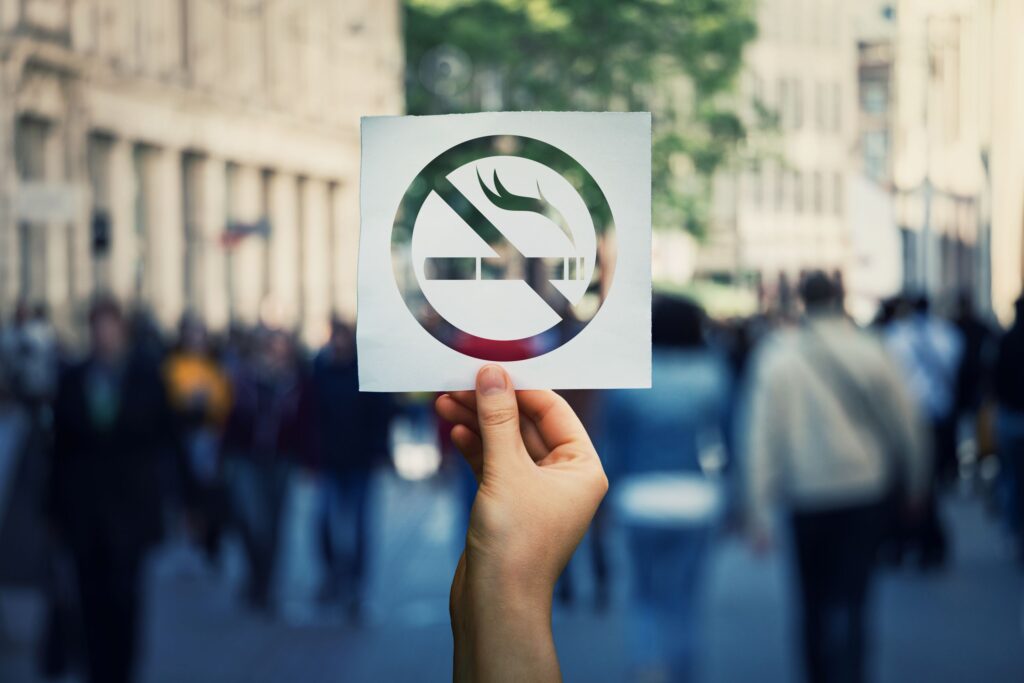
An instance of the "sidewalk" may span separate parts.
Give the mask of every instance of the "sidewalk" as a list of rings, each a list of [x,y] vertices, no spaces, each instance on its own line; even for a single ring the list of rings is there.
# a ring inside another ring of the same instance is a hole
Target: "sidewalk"
[[[144,678],[147,683],[213,682],[217,683],[431,681],[450,680],[451,641],[447,610],[448,586],[460,543],[452,529],[460,514],[450,488],[438,482],[409,483],[384,475],[377,485],[378,530],[366,624],[356,629],[317,609],[312,600],[318,576],[307,526],[302,520],[313,511],[314,491],[309,481],[296,480],[288,514],[285,560],[281,566],[283,604],[277,620],[245,612],[234,596],[240,575],[235,561],[223,575],[182,576],[167,569],[172,553],[165,552],[154,570]],[[883,683],[911,681],[1024,681],[1024,638],[1022,634],[1022,579],[1001,536],[976,504],[958,499],[945,505],[955,541],[955,560],[948,573],[924,577],[908,572],[887,576],[880,587],[875,664]],[[779,553],[760,562],[732,540],[720,543],[710,563],[705,604],[705,656],[701,681],[796,681],[785,572]],[[580,602],[573,608],[556,610],[554,626],[567,681],[626,681],[622,610],[626,587],[621,579],[616,584],[611,608],[604,616],[593,613],[585,561],[572,566],[578,577]],[[0,680],[31,682],[31,650],[23,646],[0,648]],[[30,609],[22,598],[16,609]],[[619,555],[612,569],[623,566]]]

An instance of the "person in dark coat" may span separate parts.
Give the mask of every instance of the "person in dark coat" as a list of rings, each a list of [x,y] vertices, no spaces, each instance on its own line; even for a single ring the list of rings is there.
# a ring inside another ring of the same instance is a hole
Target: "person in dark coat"
[[[1008,491],[1008,509],[1010,525],[1016,536],[1020,561],[1024,566],[1024,294],[1016,301],[1016,317],[1013,324],[1000,341],[994,371],[994,392],[998,407],[997,424],[997,440],[1000,458]]]
[[[956,409],[958,416],[969,418],[974,421],[990,388],[991,374],[996,336],[994,330],[976,311],[971,293],[966,291],[958,294],[956,315],[953,321],[963,337],[964,347],[956,379]]]
[[[280,542],[280,526],[291,464],[305,458],[309,449],[310,417],[307,383],[301,368],[293,341],[287,333],[279,330],[264,330],[258,344],[258,351],[252,362],[244,364],[235,375],[232,390],[234,401],[227,423],[222,443],[225,476],[233,521],[242,538],[249,569],[247,599],[250,606],[261,611],[270,610],[275,566]]]
[[[359,393],[359,387],[354,335],[348,325],[336,320],[332,322],[331,339],[314,360],[312,379],[317,426],[319,459],[322,471],[324,496],[321,520],[321,533],[323,557],[327,572],[320,596],[325,601],[343,603],[353,619],[359,618],[363,597],[370,533],[371,477],[375,466],[386,459],[389,451],[389,428],[393,410],[390,396],[386,394]]]
[[[75,565],[85,638],[88,678],[92,683],[120,683],[134,679],[142,599],[142,567],[147,552],[162,535],[158,460],[163,449],[173,447],[172,418],[159,366],[130,348],[124,316],[116,302],[106,299],[95,302],[90,314],[91,352],[84,361],[69,367],[60,377],[54,409],[54,444],[50,506],[54,528],[71,553]]]

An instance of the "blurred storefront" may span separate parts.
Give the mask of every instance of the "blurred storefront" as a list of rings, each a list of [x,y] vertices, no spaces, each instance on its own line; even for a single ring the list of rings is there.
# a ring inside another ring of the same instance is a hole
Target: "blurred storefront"
[[[109,290],[125,300],[148,304],[163,325],[173,325],[184,310],[194,310],[220,329],[233,320],[251,324],[261,317],[300,330],[307,341],[319,338],[330,312],[354,315],[356,246],[358,225],[359,115],[400,113],[403,107],[403,69],[400,4],[397,0],[265,2],[261,0],[0,0],[0,312],[9,311],[17,300],[47,303],[60,323],[71,324],[74,313],[94,291]]]

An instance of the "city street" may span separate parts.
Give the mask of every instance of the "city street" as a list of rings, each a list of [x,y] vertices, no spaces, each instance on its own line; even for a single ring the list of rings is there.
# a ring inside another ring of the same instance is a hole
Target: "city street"
[[[317,570],[306,520],[313,511],[315,487],[312,480],[296,477],[286,517],[286,549],[279,569],[281,605],[277,620],[247,612],[234,597],[242,578],[237,549],[230,553],[220,576],[203,571],[181,548],[166,548],[153,564],[144,680],[153,683],[199,682],[356,681],[449,680],[451,643],[447,615],[447,588],[458,550],[453,528],[459,513],[451,487],[441,481],[407,482],[385,474],[377,480],[378,532],[372,568],[373,584],[363,626],[356,628],[314,606]],[[1007,545],[978,502],[959,499],[947,503],[946,513],[954,531],[956,558],[949,572],[925,577],[906,571],[887,576],[880,588],[875,664],[883,681],[1020,681],[1024,675],[1022,576],[1014,567]],[[778,553],[759,560],[732,539],[720,541],[711,561],[705,595],[705,642],[701,681],[795,680],[786,596],[786,575]],[[592,609],[586,562],[575,562],[579,603],[555,611],[555,632],[567,681],[620,681],[628,679],[623,622],[626,582],[618,570],[611,609],[601,616]],[[34,680],[28,633],[15,633],[0,652],[0,679],[20,683]],[[18,610],[27,624],[38,620],[39,602],[27,595],[8,594],[2,604],[7,624]]]

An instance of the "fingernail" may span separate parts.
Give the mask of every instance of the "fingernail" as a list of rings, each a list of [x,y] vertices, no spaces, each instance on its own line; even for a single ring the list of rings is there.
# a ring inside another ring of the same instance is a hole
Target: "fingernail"
[[[477,382],[478,391],[485,396],[503,393],[506,389],[506,384],[505,375],[501,368],[495,365],[488,365],[481,369],[478,375]]]

